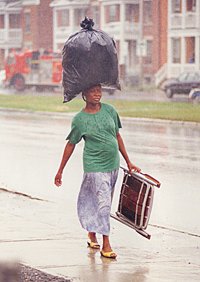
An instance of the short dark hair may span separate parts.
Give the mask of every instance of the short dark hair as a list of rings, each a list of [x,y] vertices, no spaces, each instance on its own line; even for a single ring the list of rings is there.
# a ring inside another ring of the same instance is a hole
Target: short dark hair
[[[95,84],[89,87],[82,91],[82,97],[85,102],[86,102],[85,97],[84,99],[84,95],[87,95],[87,92],[92,88],[96,86],[100,86],[101,88],[101,84],[99,83],[100,84]]]
[[[82,91],[82,95],[87,94],[88,91],[92,88],[96,86],[100,86],[101,88],[101,84],[99,83],[100,84],[95,84],[91,86],[90,86]]]

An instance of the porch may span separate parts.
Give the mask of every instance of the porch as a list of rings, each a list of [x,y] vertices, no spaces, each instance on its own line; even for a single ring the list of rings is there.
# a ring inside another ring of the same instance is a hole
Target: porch
[[[1,48],[5,47],[9,48],[13,48],[22,46],[23,34],[22,29],[20,28],[14,28],[12,29],[0,29],[0,40]]]

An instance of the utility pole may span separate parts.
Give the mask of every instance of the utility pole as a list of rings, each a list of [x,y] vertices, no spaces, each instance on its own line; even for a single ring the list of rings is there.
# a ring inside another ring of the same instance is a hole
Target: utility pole
[[[143,56],[142,51],[140,46],[139,66],[139,90],[142,91],[143,89]],[[140,30],[140,34],[139,39],[141,43],[143,39],[143,0],[140,0],[140,5],[139,10],[140,8],[139,16]]]

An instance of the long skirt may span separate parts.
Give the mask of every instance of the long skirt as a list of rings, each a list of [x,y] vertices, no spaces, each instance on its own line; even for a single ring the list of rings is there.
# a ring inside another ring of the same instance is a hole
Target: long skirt
[[[83,228],[90,232],[98,233],[104,235],[109,236],[110,232],[110,214],[111,208],[112,196],[114,189],[115,184],[117,180],[118,174],[118,169],[111,172],[84,172],[81,188],[79,193],[77,207],[79,220]]]

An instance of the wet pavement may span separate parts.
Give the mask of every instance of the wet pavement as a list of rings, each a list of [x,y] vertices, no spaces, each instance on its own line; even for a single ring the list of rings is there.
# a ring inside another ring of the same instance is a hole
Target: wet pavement
[[[143,91],[140,91],[135,88],[131,89],[129,88],[123,87],[121,91],[117,90],[116,89],[113,95],[109,95],[109,94],[104,88],[103,91],[103,98],[107,100],[132,100],[139,101],[141,100],[146,101],[173,102],[182,102],[191,103],[192,101],[190,100],[188,95],[182,94],[174,94],[173,98],[169,99],[166,95],[165,92],[159,89],[144,88]],[[63,91],[59,88],[55,91],[50,91],[46,90],[39,92],[34,89],[35,88],[26,89],[22,92],[23,91],[17,91],[16,89],[12,88],[4,88],[0,86],[0,95],[33,95],[54,96],[63,96]],[[81,95],[76,96],[81,98]]]
[[[200,281],[200,228],[199,224],[200,204],[200,195],[199,190],[200,184],[200,125],[195,123],[177,123],[132,119],[126,118],[122,119],[123,127],[121,133],[133,163],[142,168],[143,172],[152,175],[161,182],[161,189],[156,188],[152,213],[147,231],[151,234],[151,239],[147,240],[131,229],[111,218],[111,241],[113,249],[118,255],[117,260],[111,260],[101,257],[99,251],[92,250],[87,247],[87,233],[81,227],[77,217],[76,203],[83,172],[82,167],[82,158],[83,142],[79,144],[64,172],[62,188],[58,188],[53,185],[54,176],[57,171],[65,144],[65,138],[69,131],[72,116],[62,114],[58,115],[29,113],[22,111],[8,111],[0,110],[0,142],[1,146],[0,167],[0,187],[5,189],[0,191],[0,215],[1,219],[0,232],[0,260],[19,260],[23,263],[49,273],[69,278],[73,281],[137,281],[141,282],[172,281]],[[119,192],[122,180],[121,170],[116,187],[113,201],[112,212],[116,211],[118,203]],[[99,243],[102,244],[102,239],[98,235]],[[12,193],[17,191],[24,195]],[[126,166],[122,159],[121,165]]]

